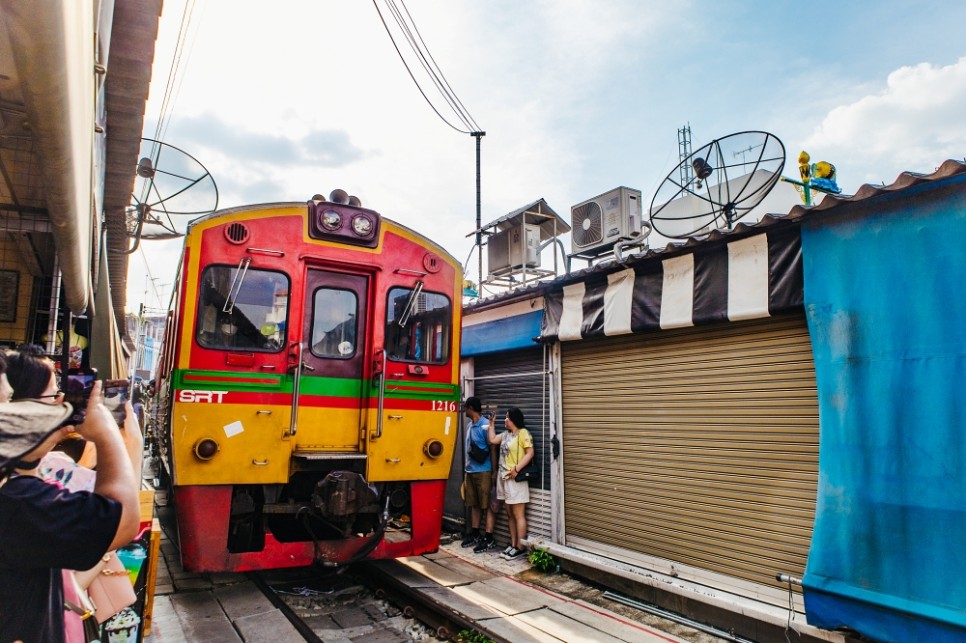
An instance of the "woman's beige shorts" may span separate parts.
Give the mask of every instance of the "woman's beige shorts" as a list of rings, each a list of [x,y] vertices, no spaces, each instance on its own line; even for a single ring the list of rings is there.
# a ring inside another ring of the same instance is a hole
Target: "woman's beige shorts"
[[[504,479],[502,474],[498,476],[496,488],[497,498],[505,501],[506,504],[524,504],[529,502],[529,486],[527,482],[519,482],[509,479]]]

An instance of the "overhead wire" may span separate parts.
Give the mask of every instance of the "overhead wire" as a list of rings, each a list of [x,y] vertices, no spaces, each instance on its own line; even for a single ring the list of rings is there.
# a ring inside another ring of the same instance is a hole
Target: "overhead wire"
[[[443,85],[438,77],[430,65],[428,60],[416,42],[415,36],[403,17],[399,9],[392,0],[385,0],[388,9],[395,19],[397,24],[427,75],[436,87],[437,91],[441,94],[451,109],[463,123],[464,127],[470,129],[471,127],[464,115],[459,111],[457,104],[445,90]]]
[[[441,80],[456,103],[469,122],[468,125],[472,125],[473,131],[481,131],[480,127],[473,118],[453,90],[448,81],[429,51],[404,1],[405,0],[399,0],[421,44],[434,67],[437,71]]]
[[[182,68],[182,57],[187,39],[194,7],[194,0],[186,0],[180,24],[173,57],[170,65],[161,108],[156,126],[154,140],[160,140],[166,127],[166,122],[170,119],[169,110],[173,104],[174,89],[179,74]]]
[[[155,131],[150,148],[147,154],[153,163],[155,172],[160,159],[162,140],[166,135],[184,79],[183,72],[192,53],[195,41],[191,39],[192,25],[195,15],[195,0],[186,0],[183,8],[173,55],[170,63],[163,97],[155,126]],[[133,194],[134,202],[138,204],[138,213],[136,226],[138,241],[140,240],[140,230],[146,223],[154,223],[172,232],[176,232],[176,226],[162,203],[164,199],[158,193],[156,205],[161,205],[164,216],[167,220],[167,226],[158,216],[150,217],[151,210],[150,203],[152,189],[157,193],[157,186],[153,175],[144,181],[140,187],[140,196]],[[148,206],[142,213],[141,205]]]
[[[161,308],[165,308],[165,304],[163,301],[155,279],[152,274],[150,264],[142,246],[140,246],[138,250],[144,263],[145,270],[147,274],[148,282],[152,287],[155,297],[158,301]],[[147,300],[144,304],[147,308]]]
[[[170,102],[169,112],[165,121],[161,136],[158,140],[162,140],[166,136],[167,130],[174,112],[174,107],[177,103],[184,82],[185,74],[180,73],[186,68],[194,49],[197,39],[192,37],[191,28],[191,24],[194,20],[195,16],[194,7],[195,0],[190,0],[191,6],[184,38],[188,48],[187,54],[184,54],[184,44],[181,45],[182,53],[178,59],[178,69],[175,73],[176,79],[173,96]],[[203,12],[207,5],[203,3],[201,6]]]
[[[411,48],[417,56],[421,63],[440,93],[468,129],[479,130],[478,126],[463,104],[455,94],[435,60],[429,51],[410,13],[403,0],[398,0],[402,8],[402,12],[396,4],[396,0],[385,0],[395,18],[397,23],[409,42]]]
[[[461,129],[452,123],[443,116],[428,97],[422,87],[416,79],[393,36],[378,5],[377,0],[372,0],[382,23],[399,57],[407,71],[420,93],[431,108],[444,123],[456,131],[466,134],[471,132]]]
[[[461,129],[445,117],[429,97],[412,70],[384,16],[377,0],[372,1],[386,32],[407,72],[426,102],[442,121],[451,128],[463,134],[472,134],[480,129],[451,88],[429,52],[407,8],[402,4],[406,15],[410,18],[408,23],[399,8],[394,4],[395,0],[384,0],[388,10],[427,74],[447,103],[466,129]]]
[[[189,48],[188,57],[184,55],[185,44],[188,42],[195,5],[195,0],[186,0],[182,14],[175,46],[175,50],[170,64],[164,93],[155,128],[152,145],[148,156],[155,162],[159,151],[159,143],[166,133],[183,79],[181,72],[190,57],[191,48]],[[138,202],[146,204],[153,181],[145,181]]]

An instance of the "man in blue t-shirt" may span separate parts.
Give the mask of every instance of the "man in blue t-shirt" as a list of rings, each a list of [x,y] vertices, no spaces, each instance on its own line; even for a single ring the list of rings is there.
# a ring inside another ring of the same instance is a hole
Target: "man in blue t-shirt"
[[[481,414],[482,408],[480,400],[475,397],[468,397],[464,404],[465,415],[470,421],[466,431],[465,452],[464,503],[470,510],[470,521],[471,529],[465,536],[461,544],[463,548],[474,547],[474,552],[481,553],[495,546],[493,535],[495,517],[489,509],[491,487],[493,483],[492,473],[493,469],[491,451],[488,440],[488,419]],[[485,534],[479,534],[480,521],[485,515]]]
[[[101,383],[95,382],[85,421],[76,427],[64,427],[60,424],[72,414],[70,404],[46,404],[32,399],[0,404],[0,641],[64,642],[64,597],[61,569],[87,569],[95,565],[104,553],[130,542],[136,534],[140,522],[136,478],[117,424],[103,403]],[[70,492],[34,476],[39,460],[73,429],[97,446],[98,469],[94,492]],[[0,395],[9,389],[5,372],[5,362],[0,354]],[[8,392],[0,401],[7,402]]]

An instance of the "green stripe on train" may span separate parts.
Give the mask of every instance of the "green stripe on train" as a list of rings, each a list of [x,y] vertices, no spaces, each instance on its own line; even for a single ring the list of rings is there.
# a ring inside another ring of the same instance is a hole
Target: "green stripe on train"
[[[224,391],[229,390],[282,393],[291,393],[293,389],[293,376],[237,372],[190,370],[175,370],[172,374],[175,389]],[[371,396],[376,394],[375,385],[367,381],[353,378],[338,378],[303,375],[300,384],[301,395],[320,395],[340,397],[359,397],[361,387],[370,388],[362,395]],[[457,385],[432,382],[415,382],[387,379],[385,397],[393,399],[431,399],[458,400],[459,390]]]

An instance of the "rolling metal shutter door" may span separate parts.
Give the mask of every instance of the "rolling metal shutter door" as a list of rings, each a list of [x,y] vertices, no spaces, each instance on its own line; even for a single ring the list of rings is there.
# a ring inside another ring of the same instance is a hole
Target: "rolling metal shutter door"
[[[590,541],[761,584],[777,585],[773,575],[780,570],[800,577],[804,571],[813,522],[818,466],[818,410],[813,358],[804,316],[796,315],[561,344],[562,361],[565,521],[568,542]]]
[[[550,440],[549,411],[547,407],[549,396],[546,385],[547,377],[540,374],[544,369],[542,346],[530,349],[476,356],[474,360],[475,382],[475,393],[484,406],[484,412],[496,411],[495,428],[498,433],[505,429],[504,418],[508,407],[515,406],[521,409],[526,420],[528,432],[533,436],[535,455],[544,474],[535,482],[531,481],[531,488],[549,488],[550,482],[549,461],[547,448]]]
[[[505,430],[504,417],[508,406],[518,406],[523,413],[534,442],[535,456],[542,474],[538,480],[530,482],[530,502],[526,509],[529,537],[550,537],[550,450],[551,428],[549,418],[549,400],[548,377],[540,374],[545,371],[543,346],[526,349],[482,355],[474,357],[474,390],[484,406],[484,412],[496,410],[495,429],[499,432]],[[508,537],[505,517],[501,512],[497,524],[498,541]]]

